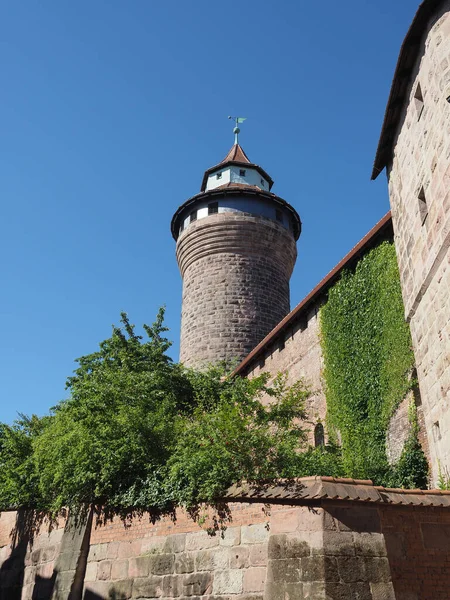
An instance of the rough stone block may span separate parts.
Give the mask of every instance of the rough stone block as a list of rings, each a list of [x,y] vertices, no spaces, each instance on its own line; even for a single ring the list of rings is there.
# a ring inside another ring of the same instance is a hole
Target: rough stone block
[[[129,600],[132,596],[133,580],[129,579],[119,580],[113,582],[109,584],[109,594],[108,598],[112,598],[115,600]]]
[[[88,593],[89,592],[93,593],[91,597],[105,599],[109,598],[110,584],[109,582],[101,581],[96,581],[94,582],[87,582],[85,586],[85,596],[89,598]]]
[[[307,583],[306,581],[303,585],[303,596],[304,600],[335,600],[335,597],[327,595],[326,590],[326,586],[325,582],[313,582]]]
[[[396,600],[396,597],[392,583],[370,583],[370,590],[372,594],[372,600]]]
[[[212,573],[193,573],[184,577],[183,587],[182,589],[184,596],[202,596],[211,593],[212,587]]]
[[[267,525],[264,523],[258,524],[241,527],[241,544],[249,544],[262,543],[267,541],[269,537],[269,531]]]
[[[219,540],[219,544],[223,546],[236,546],[240,544],[241,538],[241,531],[240,527],[230,527],[221,533]]]
[[[365,566],[365,558],[354,556],[344,556],[340,557],[337,557],[337,564],[340,577],[344,583],[363,582],[368,581]]]
[[[241,594],[243,590],[243,571],[238,569],[229,569],[231,570],[217,571],[214,573],[213,592],[215,595],[232,594]]]
[[[111,577],[112,580],[122,579],[126,579],[128,577],[129,561],[126,559],[117,559],[113,561],[112,560]]]
[[[262,567],[251,567],[244,571],[243,588],[244,593],[249,593],[260,592],[264,591],[264,587],[266,576],[266,569]]]
[[[130,558],[128,564],[128,577],[133,578],[145,577],[149,575],[150,569],[150,557],[146,556],[142,556],[144,557]],[[156,574],[153,570],[150,574]]]
[[[161,536],[155,536],[153,537],[149,537],[142,539],[141,544],[141,554],[157,554],[163,552],[167,537]]]
[[[385,539],[382,533],[354,533],[353,535],[356,554],[358,555],[370,557],[371,556],[386,556],[387,554]]]
[[[116,559],[118,556],[119,546],[119,542],[112,542],[108,544],[106,559]]]
[[[343,583],[326,583],[325,589],[326,589],[327,598],[331,598],[334,600],[373,600],[370,588],[368,583],[361,583],[360,582],[351,584]]]
[[[310,547],[306,541],[293,535],[289,536],[285,534],[271,535],[268,544],[268,557],[272,559],[291,558],[301,558],[310,555]]]
[[[327,555],[355,555],[355,550],[353,536],[351,532],[330,532],[326,531],[323,536],[323,553]]]
[[[230,569],[240,569],[245,568],[249,566],[249,548],[244,546],[237,546],[239,547],[229,548],[229,565]]]
[[[268,556],[268,545],[265,543],[263,544],[252,545],[250,548],[249,559],[251,566],[261,566],[267,564]]]
[[[265,600],[286,600],[286,584],[279,582],[265,582],[264,596]],[[300,582],[299,584],[291,584],[296,585],[303,586]]]
[[[175,564],[174,569],[175,573],[192,573],[194,570],[194,557],[193,553],[188,553],[184,552],[186,553],[181,553],[175,556]]]
[[[135,578],[133,582],[132,593],[132,598],[154,598],[162,596],[162,591],[163,577],[147,577],[145,578]]]
[[[366,570],[367,581],[375,583],[386,582],[391,582],[391,575],[389,563],[387,558],[381,557],[377,557],[375,558],[367,558],[365,562],[365,572]]]
[[[183,575],[167,575],[163,577],[163,597],[176,597],[180,596],[183,591]]]
[[[46,547],[45,546],[42,550],[41,557],[42,562],[54,561],[56,554],[56,547],[51,545]]]
[[[135,540],[131,542],[120,542],[117,554],[117,558],[130,558],[139,556],[141,554],[142,540]]]
[[[105,561],[101,561],[98,563],[97,572],[97,579],[100,580],[109,580],[111,577],[111,570],[112,564],[110,560],[103,560]]]
[[[166,539],[164,546],[164,553],[179,553],[184,551],[185,549],[186,538],[186,534],[177,534],[171,535]]]
[[[174,569],[175,558],[174,554],[161,554],[159,555],[152,555],[148,557],[149,565],[149,570],[150,574],[157,575],[162,575],[169,574],[173,573]]]
[[[189,534],[186,539],[186,550],[198,550],[210,548],[214,547],[219,545],[219,539],[220,539],[218,535],[210,535],[206,532],[202,531],[197,533]]]
[[[270,560],[267,569],[267,581],[272,582],[278,582],[293,583],[301,581],[301,564],[300,559],[280,559],[276,560]]]
[[[95,544],[90,547],[88,557],[88,561],[98,561],[103,560],[107,558],[108,546],[107,542],[102,544]]]

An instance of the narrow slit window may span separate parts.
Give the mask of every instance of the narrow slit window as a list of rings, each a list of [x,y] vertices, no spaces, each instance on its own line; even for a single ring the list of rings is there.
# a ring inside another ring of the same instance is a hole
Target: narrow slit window
[[[422,225],[424,224],[426,219],[428,215],[428,208],[424,189],[423,186],[420,190],[418,197],[419,209],[420,216]]]
[[[216,202],[208,204],[208,215],[217,214],[218,212],[218,202]]]
[[[325,440],[324,429],[323,424],[319,423],[315,426],[314,431],[314,437],[315,447],[324,446],[325,444]]]
[[[264,179],[261,178],[260,180],[262,187],[265,187],[265,183]]]
[[[190,223],[191,223],[197,220],[197,211],[195,210],[190,213]]]
[[[222,174],[221,172],[216,174],[216,179],[218,180],[222,178]]]
[[[246,175],[246,170],[244,169],[240,169],[240,175],[241,177],[245,177]]]
[[[414,102],[416,110],[417,115],[417,119],[418,121],[421,117],[424,107],[424,103],[423,96],[421,88],[420,83],[418,83],[414,94]]]
[[[283,222],[283,218],[282,211],[280,209],[276,209],[276,220],[282,223]]]

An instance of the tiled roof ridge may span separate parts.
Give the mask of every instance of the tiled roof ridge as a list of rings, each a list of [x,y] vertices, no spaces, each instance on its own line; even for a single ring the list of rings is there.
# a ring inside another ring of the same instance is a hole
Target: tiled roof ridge
[[[371,480],[361,480],[349,478],[339,478],[324,476],[310,476],[301,478],[281,479],[256,483],[242,482],[230,487],[223,497],[223,501],[240,501],[297,504],[308,504],[326,501],[351,501],[381,504],[450,507],[450,490],[443,490],[433,489],[429,490],[394,488],[387,488],[380,486],[374,486]]]

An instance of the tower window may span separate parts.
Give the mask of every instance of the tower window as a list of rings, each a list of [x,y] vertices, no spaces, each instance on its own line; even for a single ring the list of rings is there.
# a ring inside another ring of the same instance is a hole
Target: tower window
[[[276,209],[276,220],[282,223],[283,222],[283,218],[282,211],[280,209]]]
[[[414,94],[414,102],[416,109],[417,117],[418,121],[421,117],[424,107],[424,103],[423,96],[421,88],[420,83],[418,83]]]
[[[216,179],[221,179],[222,177],[222,172],[216,174]]]
[[[323,424],[319,423],[315,426],[314,431],[314,439],[315,447],[323,446],[325,443],[324,429]]]
[[[246,175],[246,170],[244,169],[240,169],[240,175],[241,177],[245,177]]]
[[[264,186],[265,188],[265,183],[264,178],[263,180],[261,177],[260,182],[263,188]]]
[[[208,204],[208,215],[217,214],[218,212],[218,202],[216,202]]]
[[[428,208],[427,204],[424,190],[423,185],[421,188],[418,196],[419,210],[421,220],[421,224],[423,225],[428,215]]]
[[[190,223],[191,223],[197,220],[197,210],[190,212]]]

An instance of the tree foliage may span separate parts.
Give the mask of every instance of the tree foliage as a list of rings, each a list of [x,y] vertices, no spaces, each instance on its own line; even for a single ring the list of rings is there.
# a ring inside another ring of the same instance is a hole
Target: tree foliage
[[[166,338],[162,309],[152,327],[144,326],[146,340],[136,333],[126,314],[121,315],[121,327],[114,327],[111,337],[100,344],[98,351],[78,359],[78,368],[67,381],[68,399],[61,402],[43,419],[22,417],[14,426],[3,425],[0,430],[0,508],[27,506],[56,514],[62,508],[94,503],[114,512],[128,513],[138,510],[169,512],[179,504],[193,510],[201,501],[213,504],[233,482],[299,476],[319,470],[325,474],[336,468],[335,451],[331,449],[301,453],[306,444],[302,421],[304,417],[304,402],[308,395],[301,382],[290,388],[286,388],[285,377],[279,376],[269,387],[267,374],[251,380],[229,377],[220,366],[202,372],[186,369],[172,361],[166,354],[170,344]],[[270,403],[262,402],[269,395]]]

